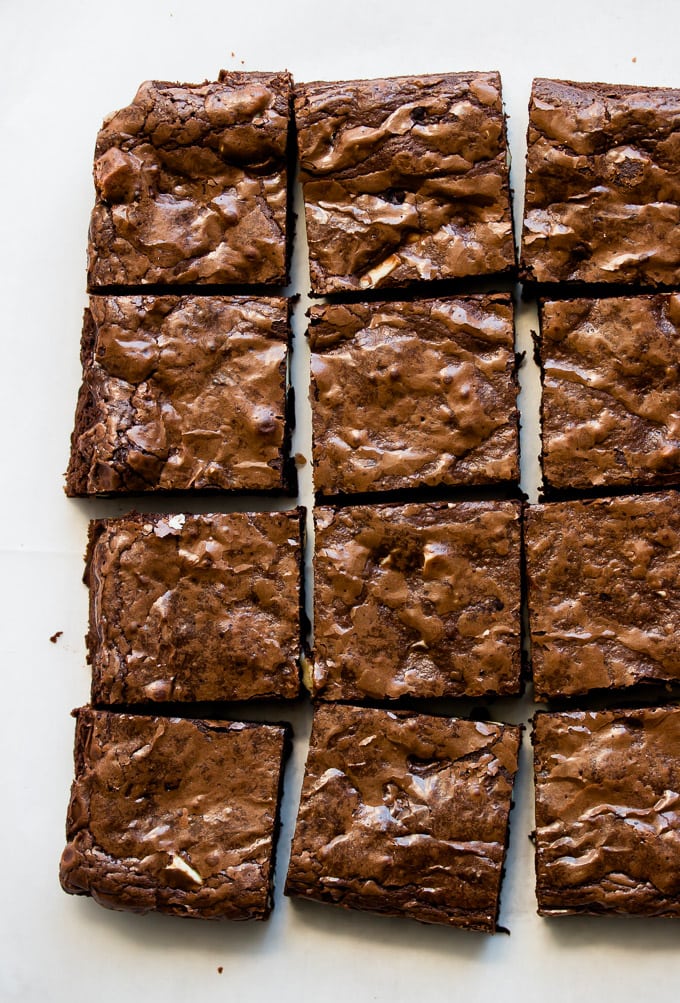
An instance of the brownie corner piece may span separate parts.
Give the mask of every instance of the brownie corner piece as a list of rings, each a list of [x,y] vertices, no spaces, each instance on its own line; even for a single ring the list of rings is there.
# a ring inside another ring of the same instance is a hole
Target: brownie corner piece
[[[287,400],[287,362],[290,337],[288,301],[281,297],[148,295],[149,296],[92,296],[85,314],[82,343],[83,381],[78,400],[65,490],[69,496],[214,489],[265,492],[291,492],[288,452],[291,431]]]
[[[546,484],[551,491],[574,488],[624,487],[638,485],[657,487],[680,482],[680,295],[664,294],[543,301],[540,310],[541,332],[539,351],[543,385],[542,410],[542,463]]]
[[[288,73],[222,72],[218,81],[190,85],[150,80],[141,85],[131,104],[106,118],[97,138],[94,167],[96,199],[91,218],[88,275],[90,289],[151,284],[219,283],[232,285],[285,284],[287,277],[286,225],[288,208],[287,166],[293,80]]]
[[[316,708],[286,886],[286,894],[361,910],[493,933],[497,926],[504,857],[507,844],[512,791],[521,734],[520,727],[340,705],[321,705]]]
[[[517,392],[512,301],[507,293],[387,302],[383,301],[312,306],[308,332],[311,350],[314,478],[318,493],[327,496],[427,486],[516,483],[519,477]]]
[[[60,878],[62,886],[69,894],[88,895],[107,908],[142,913],[152,911],[203,919],[266,919],[272,907],[271,891],[283,763],[289,742],[288,726],[149,717],[96,711],[86,706],[77,712],[74,779],[67,819],[67,844],[61,857]]]
[[[536,813],[535,841],[538,913],[545,916],[621,914],[680,918],[680,818],[678,810],[680,783],[680,709],[671,706],[594,712],[538,713],[534,720],[534,746]]]
[[[405,697],[427,698],[518,694],[520,690],[520,504],[507,501],[330,507],[315,509],[314,663],[311,681],[313,697],[325,700],[393,700]]]
[[[313,291],[317,294],[391,286],[398,287],[424,281],[513,272],[515,263],[508,176],[507,148],[499,74],[470,72],[355,81],[319,82],[295,85],[295,108]]]
[[[92,666],[92,702],[100,707],[175,702],[243,701],[257,699],[293,699],[300,694],[300,510],[273,512],[185,515],[134,515],[99,521],[91,526],[85,577],[90,593],[88,656]]]
[[[525,280],[537,282],[617,283],[652,288],[676,285],[680,280],[680,155],[676,141],[680,107],[680,89],[675,89],[536,79],[533,83],[530,101],[525,206],[520,270]]]

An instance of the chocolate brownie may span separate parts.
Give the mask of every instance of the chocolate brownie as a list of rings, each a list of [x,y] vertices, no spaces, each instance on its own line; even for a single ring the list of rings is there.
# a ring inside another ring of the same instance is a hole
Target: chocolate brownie
[[[680,482],[680,295],[658,295],[542,303],[540,357],[543,374],[542,424],[544,477],[549,488],[582,488],[637,484],[662,485]]]
[[[625,283],[653,287],[680,283],[680,150],[677,143],[680,124],[680,90],[538,79],[533,82],[529,113],[528,148],[521,272],[526,279],[541,282]]]
[[[341,508],[320,507],[315,511],[316,539],[314,608],[314,666],[308,666],[306,682],[314,696],[329,700],[396,699],[403,697],[452,697],[518,693],[520,689],[520,505],[507,501],[365,506]]]
[[[66,487],[69,496],[165,490],[207,489],[269,491],[287,489],[286,369],[289,338],[288,303],[282,298],[143,296],[90,297],[90,306],[85,312],[81,355],[84,375],[76,415]]]
[[[536,858],[538,911],[543,916],[617,914],[680,917],[680,709],[672,707],[536,715],[534,734],[536,785]]]
[[[313,291],[318,294],[386,286],[402,286],[418,281],[504,273],[514,269],[515,259],[508,178],[507,149],[499,74],[473,72],[383,79],[309,83],[296,86],[295,109]]]
[[[60,878],[65,892],[91,896],[105,907],[142,913],[153,910],[187,917],[211,919],[266,919],[271,909],[271,890],[283,761],[288,742],[288,726],[135,716],[82,708],[76,712],[75,775],[67,819],[67,844],[61,859]]]
[[[295,697],[299,694],[300,606],[300,511],[273,513],[242,513],[203,515],[134,515],[91,523],[86,575],[90,590],[90,623],[87,643],[92,669],[92,702],[99,704],[129,704],[154,701],[232,701],[266,697]]]
[[[309,330],[312,368],[315,487],[326,494],[446,484],[478,485],[518,480],[518,442],[512,301],[508,295],[423,299],[412,302],[387,302],[316,306],[311,309]]]
[[[152,81],[142,84],[131,105],[107,117],[97,138],[94,168],[96,199],[91,219],[88,275],[90,288],[182,283],[281,284],[286,282],[287,150],[293,78],[287,73],[243,73],[222,71],[218,81],[194,85]]]
[[[529,507],[526,512],[525,539],[535,699],[567,696],[601,688],[621,688],[641,682],[680,681],[680,495],[673,492],[606,499],[564,502]]]
[[[378,913],[406,916],[420,921],[494,932],[497,924],[500,889],[520,737],[519,727],[339,705],[316,708],[285,893]]]

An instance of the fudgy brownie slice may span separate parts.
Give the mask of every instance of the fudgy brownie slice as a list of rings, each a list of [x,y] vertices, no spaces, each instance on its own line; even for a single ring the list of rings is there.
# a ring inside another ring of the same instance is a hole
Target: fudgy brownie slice
[[[573,914],[614,914],[680,917],[680,711],[676,706],[599,712],[540,713],[535,717],[534,740],[536,795],[536,860],[538,912],[546,917]]]
[[[278,810],[283,762],[288,740],[288,726],[149,717],[96,711],[86,706],[76,712],[75,774],[67,820],[67,844],[62,856],[60,874],[63,889],[72,894],[89,895],[108,908],[138,912],[154,911],[204,919],[265,919],[270,912],[274,848],[278,830]]]
[[[293,78],[287,73],[243,73],[222,71],[218,81],[194,85],[151,81],[142,84],[131,105],[107,117],[97,138],[94,168],[96,200],[90,221],[89,288],[179,283],[282,284],[286,282],[287,150]]]
[[[624,283],[652,287],[677,284],[680,280],[680,90],[538,79],[533,82],[529,113],[528,148],[522,255],[522,272],[526,279],[541,282],[585,282]]]
[[[540,360],[543,373],[542,425],[544,477],[548,488],[561,489],[637,484],[660,485],[680,482],[680,295],[662,295],[544,302],[541,308]]]
[[[286,887],[287,894],[390,915],[401,915],[427,922],[492,932],[496,929],[509,814],[520,739],[519,727],[339,705],[322,705],[316,709]]]
[[[525,540],[535,698],[546,699],[583,693],[593,689],[626,687],[641,682],[680,682],[680,496],[673,492],[605,499],[556,503],[527,507],[525,519]]]
[[[300,615],[300,511],[273,513],[242,513],[199,515],[134,515],[91,523],[86,575],[90,591],[90,623],[87,641],[92,670],[92,701],[97,704],[129,704],[156,701],[232,701],[268,697],[294,698],[299,693]]]
[[[259,491],[288,489],[286,456],[288,429],[286,418],[287,360],[289,339],[288,301],[280,298],[165,296],[93,296],[85,313],[81,354],[84,374],[76,414],[65,492],[72,496],[167,490],[208,489]]]
[[[309,330],[313,392],[314,476],[316,489],[328,495],[442,484],[471,485],[518,481],[518,442],[512,300],[506,295],[312,306]]]
[[[520,687],[520,505],[510,501],[316,508],[315,517],[314,663],[305,679],[314,697],[330,700],[396,699],[402,697],[453,697],[519,693]]]
[[[310,83],[296,86],[295,108],[313,291],[318,294],[383,286],[402,286],[418,281],[502,273],[514,269],[515,261],[508,177],[507,149],[499,74],[473,72],[382,79]]]

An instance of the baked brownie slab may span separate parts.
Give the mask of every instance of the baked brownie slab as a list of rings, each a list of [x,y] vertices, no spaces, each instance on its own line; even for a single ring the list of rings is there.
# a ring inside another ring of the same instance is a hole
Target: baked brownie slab
[[[286,375],[289,334],[287,301],[281,298],[144,296],[92,297],[85,313],[82,345],[83,381],[77,410],[65,491],[71,496],[164,490],[209,489],[267,491],[286,489]]]
[[[537,700],[578,694],[599,688],[622,688],[641,682],[680,682],[680,496],[674,492],[530,506],[525,515],[525,539],[535,695]]]
[[[543,466],[546,483],[551,489],[582,488],[635,484],[661,485],[680,482],[680,295],[658,295],[542,303],[540,357],[543,373]]]
[[[268,697],[294,698],[299,694],[300,602],[300,511],[276,513],[242,513],[203,515],[134,515],[91,523],[86,575],[90,591],[90,623],[87,643],[92,669],[92,702],[98,704],[129,704],[154,701],[232,701]]]
[[[456,73],[416,77],[312,83],[296,86],[295,109],[313,291],[318,294],[383,286],[402,286],[418,281],[502,273],[514,269],[515,261],[508,180],[507,151],[499,74],[495,73]]]
[[[330,700],[395,699],[403,697],[482,696],[488,694],[517,694],[520,689],[520,506],[510,501],[366,506],[315,509],[316,538],[314,608],[314,664],[306,681],[314,697]]]
[[[196,85],[149,81],[141,86],[131,105],[107,117],[97,138],[94,168],[96,201],[90,222],[89,288],[156,283],[284,284],[286,280],[287,148],[293,78],[287,73],[231,73],[223,71],[218,81]]]
[[[512,791],[520,738],[518,727],[338,705],[316,708],[286,888],[288,894],[389,915],[402,915],[426,922],[495,932]]]
[[[421,484],[486,484],[518,480],[518,443],[512,301],[508,295],[317,306],[311,308],[309,332],[312,368],[315,488],[326,494],[406,488]]]
[[[538,79],[533,82],[529,113],[528,148],[522,255],[522,272],[526,279],[541,282],[593,282],[634,284],[651,287],[678,284],[680,275],[680,90]]]
[[[62,856],[60,874],[63,889],[71,894],[90,895],[105,907],[142,913],[153,910],[182,916],[210,919],[265,919],[270,913],[274,847],[278,828],[278,807],[283,761],[288,739],[288,726],[131,716],[84,708],[76,712],[75,777],[67,819],[67,845]]]
[[[615,914],[680,917],[680,709],[672,707],[544,714],[535,717],[534,739],[536,786],[536,857],[538,912],[546,917],[573,914]]]

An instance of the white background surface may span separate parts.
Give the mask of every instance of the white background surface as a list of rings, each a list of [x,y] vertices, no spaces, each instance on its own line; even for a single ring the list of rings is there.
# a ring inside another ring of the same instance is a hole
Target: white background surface
[[[89,681],[85,664],[86,590],[80,583],[88,517],[125,510],[125,505],[68,501],[61,491],[80,370],[78,350],[85,285],[86,232],[93,197],[91,170],[94,139],[104,114],[128,103],[144,78],[190,81],[214,78],[220,68],[290,69],[297,79],[331,79],[475,69],[500,69],[510,121],[514,187],[521,198],[527,102],[532,75],[680,87],[680,4],[675,0],[571,0],[566,4],[543,2],[344,2],[259,0],[168,3],[0,0],[0,220],[0,276],[2,323],[2,463],[0,654],[4,698],[0,734],[0,810],[1,856],[0,1001],[239,1000],[565,1000],[677,998],[680,979],[680,923],[614,919],[540,920],[535,914],[531,845],[530,750],[525,740],[501,918],[513,935],[491,937],[287,901],[280,895],[310,713],[303,706],[289,714],[301,736],[287,779],[286,821],[280,846],[276,909],[268,925],[215,924],[117,914],[62,893],[56,880],[72,766],[72,707],[87,701]],[[519,721],[529,713],[528,701],[494,706],[496,716]],[[530,314],[522,312],[519,347],[526,347]],[[523,484],[535,490],[535,465],[528,463]],[[529,371],[529,404],[535,408],[535,375]],[[48,641],[56,630],[64,631],[56,645]],[[535,453],[535,434],[529,426],[528,440]]]

